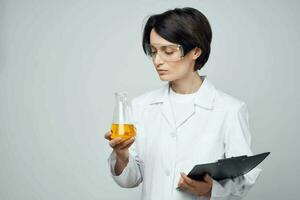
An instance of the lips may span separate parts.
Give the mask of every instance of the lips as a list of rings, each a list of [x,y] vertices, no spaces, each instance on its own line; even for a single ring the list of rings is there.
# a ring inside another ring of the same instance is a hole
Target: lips
[[[168,70],[158,70],[156,71],[160,74],[164,74],[168,72]]]
[[[169,70],[156,70],[159,72],[167,72]]]

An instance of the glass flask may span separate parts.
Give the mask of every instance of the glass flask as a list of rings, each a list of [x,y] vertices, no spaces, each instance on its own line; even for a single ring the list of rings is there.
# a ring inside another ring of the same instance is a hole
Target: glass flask
[[[136,134],[136,130],[132,122],[132,109],[128,102],[126,93],[122,92],[116,92],[115,95],[115,104],[113,116],[113,121],[111,129],[112,134],[111,135],[111,139],[116,139],[114,138],[120,137],[124,139],[128,139],[135,136]]]

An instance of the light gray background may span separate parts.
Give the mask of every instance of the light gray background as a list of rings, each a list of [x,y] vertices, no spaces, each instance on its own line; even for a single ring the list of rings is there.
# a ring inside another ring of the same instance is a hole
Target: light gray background
[[[114,200],[139,199],[140,189],[120,189],[110,177],[106,160],[111,150],[102,135],[110,128],[114,103],[114,91],[127,91],[130,98],[149,90],[159,87],[164,83],[160,81],[150,60],[145,57],[142,51],[141,42],[142,29],[146,16],[176,7],[192,6],[204,12],[210,21],[213,31],[212,51],[209,61],[200,74],[206,74],[211,82],[218,88],[246,102],[249,108],[253,150],[255,154],[271,150],[271,155],[262,163],[263,171],[256,184],[245,199],[297,199],[298,193],[296,189],[299,178],[299,101],[298,77],[299,69],[300,2],[295,0],[225,0],[221,1],[213,0],[168,0],[96,1],[12,0],[0,0],[0,200],[7,200],[62,200],[105,199]]]

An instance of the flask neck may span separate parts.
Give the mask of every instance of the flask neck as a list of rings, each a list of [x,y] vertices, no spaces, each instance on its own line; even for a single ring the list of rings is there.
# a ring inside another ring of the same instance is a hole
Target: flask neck
[[[114,119],[113,118],[114,123],[121,124],[126,124],[130,123],[131,119],[130,121],[130,108],[128,102],[126,93],[116,92],[115,95],[116,100],[115,102]]]

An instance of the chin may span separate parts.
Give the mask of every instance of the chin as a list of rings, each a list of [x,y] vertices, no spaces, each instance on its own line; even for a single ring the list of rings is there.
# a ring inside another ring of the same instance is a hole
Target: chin
[[[161,75],[163,76],[159,76],[160,80],[163,81],[172,81],[172,79],[171,79],[167,76]]]

